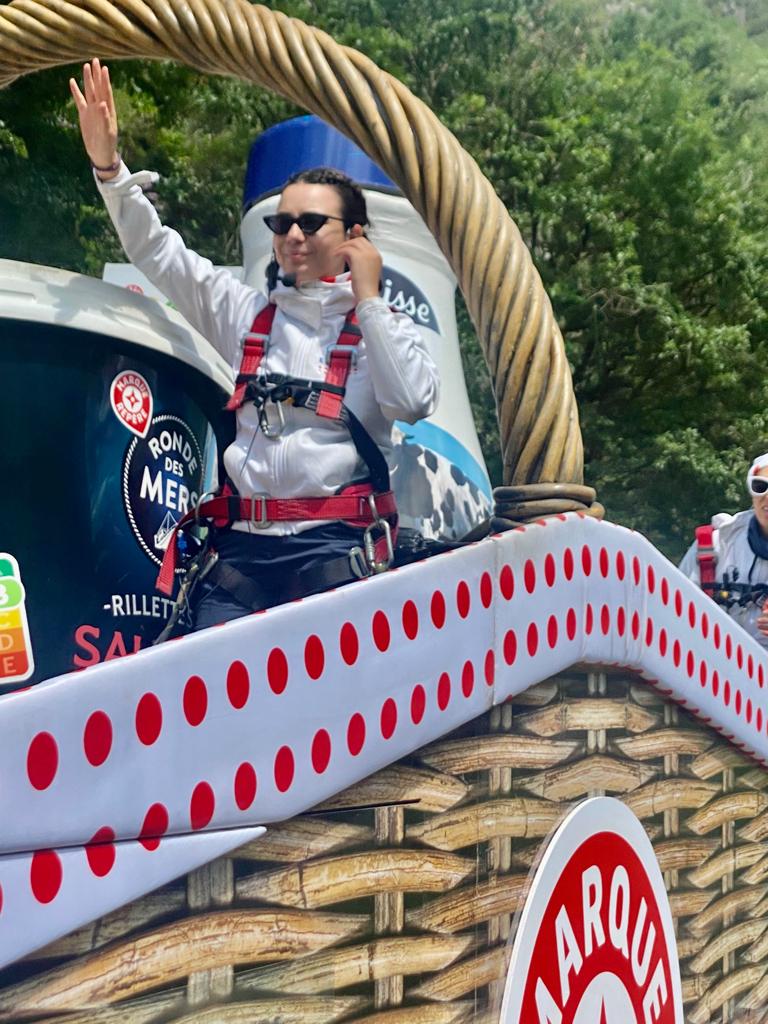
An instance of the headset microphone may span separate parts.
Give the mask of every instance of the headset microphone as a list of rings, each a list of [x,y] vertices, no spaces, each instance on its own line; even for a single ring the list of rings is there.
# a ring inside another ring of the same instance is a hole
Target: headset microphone
[[[266,280],[268,293],[273,291],[279,280],[287,287],[295,287],[297,278],[296,274],[290,274],[281,275],[279,265],[274,256],[267,266],[266,271]]]

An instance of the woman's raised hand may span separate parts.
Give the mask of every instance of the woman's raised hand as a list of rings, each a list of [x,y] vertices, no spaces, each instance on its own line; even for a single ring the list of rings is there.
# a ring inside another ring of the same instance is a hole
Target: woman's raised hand
[[[99,175],[104,179],[114,176],[118,171],[111,169],[120,161],[117,149],[118,126],[108,68],[96,58],[90,64],[86,63],[83,68],[83,92],[72,77],[69,82],[70,90],[77,108],[83,141],[90,160],[95,167],[108,169]]]

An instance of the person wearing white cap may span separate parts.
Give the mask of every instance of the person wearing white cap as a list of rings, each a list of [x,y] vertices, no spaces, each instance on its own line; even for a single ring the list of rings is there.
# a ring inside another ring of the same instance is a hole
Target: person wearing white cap
[[[696,531],[697,537],[680,564],[680,570],[726,608],[730,616],[736,621],[763,646],[768,648],[768,451],[753,460],[747,474],[747,490],[752,500],[752,507],[733,515],[722,513],[713,516],[710,527],[699,527]]]

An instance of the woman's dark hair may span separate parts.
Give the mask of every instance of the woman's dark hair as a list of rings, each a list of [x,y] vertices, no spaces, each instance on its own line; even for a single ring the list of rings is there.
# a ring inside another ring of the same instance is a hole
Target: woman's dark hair
[[[297,183],[330,185],[334,187],[340,196],[342,204],[341,208],[345,228],[349,229],[356,224],[364,226],[369,225],[365,198],[360,187],[344,173],[333,168],[321,166],[298,172],[289,177],[283,188]]]

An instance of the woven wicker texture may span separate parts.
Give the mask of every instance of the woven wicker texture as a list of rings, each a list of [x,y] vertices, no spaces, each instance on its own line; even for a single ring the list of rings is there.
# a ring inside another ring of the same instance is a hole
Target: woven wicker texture
[[[357,51],[337,45],[327,34],[277,12],[239,0],[59,0],[17,0],[0,7],[0,87],[25,73],[98,55],[107,58],[171,58],[206,72],[234,75],[272,90],[318,115],[350,137],[395,181],[426,222],[457,275],[493,377],[499,406],[505,481],[518,485],[540,482],[582,483],[583,457],[577,410],[562,338],[548,298],[518,230],[477,165],[429,109],[403,85]]]
[[[529,868],[569,802],[604,793],[620,797],[639,815],[652,839],[667,885],[677,929],[686,1017],[691,1024],[768,1021],[768,777],[729,744],[637,680],[574,672],[535,688],[405,762],[384,770],[311,814],[269,831],[262,839],[62,940],[21,966],[29,980],[12,983],[13,968],[0,981],[0,1020],[16,1019],[22,1007],[33,1009],[34,1019],[103,1024],[291,1022],[298,1024],[495,1024],[512,916],[524,897]],[[385,800],[392,806],[352,811]]]

